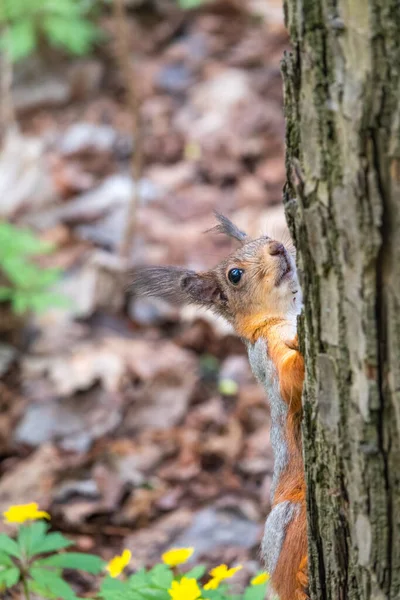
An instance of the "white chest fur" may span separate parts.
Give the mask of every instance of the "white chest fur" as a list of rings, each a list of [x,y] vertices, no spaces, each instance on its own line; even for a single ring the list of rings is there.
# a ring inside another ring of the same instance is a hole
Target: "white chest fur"
[[[289,461],[289,455],[285,432],[288,409],[287,405],[283,400],[280,393],[278,376],[275,366],[268,355],[267,340],[260,338],[253,344],[246,344],[250,363],[254,374],[263,386],[270,404],[271,412],[271,440],[274,456],[274,469],[271,490],[271,503],[273,504],[276,486]],[[299,514],[300,504],[284,501],[274,505],[266,521],[262,545],[262,553],[267,570],[272,576],[277,566],[289,523]]]
[[[284,434],[285,430],[288,409],[280,394],[278,376],[274,365],[268,354],[267,343],[265,339],[260,338],[253,344],[247,343],[247,349],[250,363],[253,373],[263,386],[270,404],[271,414],[271,432],[270,436],[274,455],[274,470],[271,491],[271,502],[273,502],[275,489],[282,473],[285,469],[288,463],[289,458],[287,442]]]

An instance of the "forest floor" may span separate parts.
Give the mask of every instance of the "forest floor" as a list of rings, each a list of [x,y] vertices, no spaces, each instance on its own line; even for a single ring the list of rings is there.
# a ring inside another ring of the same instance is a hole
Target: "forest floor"
[[[14,96],[21,133],[11,132],[0,157],[1,217],[32,227],[55,245],[55,252],[46,258],[46,265],[63,267],[65,274],[58,288],[72,299],[68,308],[49,310],[25,323],[19,333],[4,324],[0,354],[0,512],[12,504],[36,501],[52,515],[52,525],[72,537],[80,550],[100,553],[106,560],[125,547],[132,551],[134,568],[155,563],[170,546],[195,546],[194,560],[213,565],[238,561],[246,567],[237,576],[238,585],[259,569],[259,544],[269,504],[272,458],[269,437],[269,410],[263,393],[251,374],[243,345],[222,321],[192,308],[179,309],[160,302],[133,298],[117,285],[122,261],[119,253],[132,187],[130,164],[135,145],[130,134],[132,118],[124,103],[124,90],[115,62],[114,21],[107,15],[102,24],[111,35],[90,58],[64,61],[32,60],[27,70],[17,70]],[[288,44],[279,2],[269,2],[262,17],[245,3],[240,11],[225,1],[188,13],[175,9],[131,10],[128,22],[142,100],[144,166],[131,264],[173,264],[201,270],[213,266],[233,248],[225,238],[203,232],[214,225],[213,209],[228,215],[253,237],[265,232],[280,238],[286,233],[281,201],[284,172],[284,127],[279,62]],[[74,580],[81,596],[93,586],[90,575]]]

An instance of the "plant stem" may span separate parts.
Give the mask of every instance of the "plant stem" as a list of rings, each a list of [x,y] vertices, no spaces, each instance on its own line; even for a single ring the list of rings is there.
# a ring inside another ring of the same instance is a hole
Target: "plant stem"
[[[25,600],[30,600],[30,593],[27,580],[25,575],[23,575],[22,578],[23,587],[25,596]]]
[[[134,185],[134,190],[129,204],[125,230],[120,248],[120,255],[125,258],[129,258],[136,226],[136,214],[140,199],[139,184],[142,176],[143,156],[140,111],[140,100],[136,78],[136,73],[130,57],[129,38],[128,22],[124,0],[114,0],[113,4],[116,27],[116,60],[125,85],[127,96],[127,105],[132,117],[133,132],[133,149],[131,165],[131,174]]]

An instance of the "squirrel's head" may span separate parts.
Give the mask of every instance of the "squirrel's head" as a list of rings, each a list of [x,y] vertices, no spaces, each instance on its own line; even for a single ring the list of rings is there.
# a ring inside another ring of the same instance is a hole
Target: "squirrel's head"
[[[252,240],[224,216],[217,214],[219,225],[212,230],[229,235],[239,241],[242,246],[210,271],[197,272],[177,267],[147,267],[136,270],[133,275],[132,289],[137,295],[156,296],[180,305],[190,303],[209,308],[232,323],[239,335],[251,337],[246,333],[252,331],[268,319],[272,318],[285,319],[292,318],[299,313],[301,305],[301,293],[294,260],[291,251],[282,243],[265,236]]]

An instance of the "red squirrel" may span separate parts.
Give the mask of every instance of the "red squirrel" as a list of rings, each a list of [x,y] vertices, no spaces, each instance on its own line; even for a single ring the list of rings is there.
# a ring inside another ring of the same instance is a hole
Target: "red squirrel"
[[[266,522],[262,545],[262,554],[274,589],[281,600],[308,600],[308,593],[305,482],[301,438],[302,405],[301,400],[304,375],[304,360],[298,348],[296,329],[297,316],[301,308],[301,293],[294,260],[289,250],[281,243],[266,236],[252,240],[224,216],[216,214],[220,224],[213,229],[239,240],[241,247],[212,270],[199,273],[182,268],[172,267],[150,267],[139,269],[133,275],[133,288],[136,294],[161,297],[178,304],[193,303],[211,309],[231,323],[239,336],[245,341],[252,370],[265,389],[271,406],[271,440],[274,453],[274,469],[271,496],[272,508]]]

